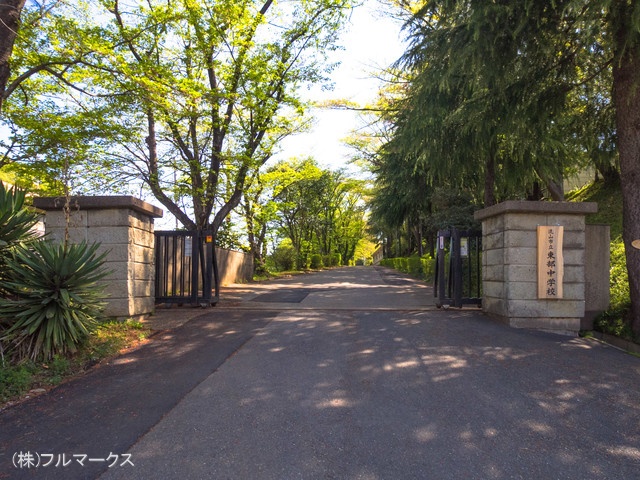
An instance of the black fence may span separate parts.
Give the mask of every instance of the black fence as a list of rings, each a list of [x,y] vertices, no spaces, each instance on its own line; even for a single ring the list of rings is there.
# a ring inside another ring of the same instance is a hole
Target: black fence
[[[155,231],[155,263],[156,267],[155,290],[155,303],[171,303],[207,306],[217,303],[219,295],[219,287],[217,263],[214,245],[214,236],[211,232],[185,231]]]
[[[451,306],[460,308],[464,305],[476,305],[481,306],[482,296],[481,261],[482,243],[482,234],[478,231],[464,231],[451,228],[452,229],[438,231],[436,255],[436,267],[435,272],[434,295],[437,299],[435,306],[447,308]]]

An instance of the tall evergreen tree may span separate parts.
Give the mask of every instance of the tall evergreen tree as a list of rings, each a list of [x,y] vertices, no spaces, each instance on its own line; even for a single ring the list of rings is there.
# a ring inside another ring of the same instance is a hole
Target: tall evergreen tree
[[[416,168],[422,168],[435,185],[443,177],[484,192],[484,205],[490,205],[504,194],[538,198],[536,184],[543,184],[549,196],[557,200],[563,199],[562,178],[567,171],[576,168],[581,159],[587,158],[608,178],[616,180],[616,147],[618,155],[624,207],[624,238],[629,272],[634,331],[640,332],[640,252],[630,245],[640,234],[640,2],[632,0],[498,0],[487,2],[477,0],[428,0],[399,2],[413,12],[406,26],[411,45],[400,64],[411,71],[412,81],[392,142],[396,153],[414,159]]]

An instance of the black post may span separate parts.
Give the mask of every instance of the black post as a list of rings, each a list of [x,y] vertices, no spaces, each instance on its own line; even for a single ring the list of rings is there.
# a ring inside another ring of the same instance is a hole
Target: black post
[[[192,241],[191,252],[192,261],[191,294],[190,302],[194,305],[198,303],[199,283],[199,271],[201,236],[199,231],[193,231],[191,234]],[[185,243],[187,238],[185,237]]]
[[[452,247],[451,252],[453,272],[451,272],[453,279],[453,292],[454,306],[460,308],[462,307],[462,298],[463,280],[460,233],[457,229],[452,228]]]
[[[445,236],[445,232],[439,230],[437,234],[436,259],[436,278],[435,282],[436,284],[434,290],[437,291],[438,303],[441,307],[445,298],[445,285],[446,281],[445,262],[445,252],[444,248]]]

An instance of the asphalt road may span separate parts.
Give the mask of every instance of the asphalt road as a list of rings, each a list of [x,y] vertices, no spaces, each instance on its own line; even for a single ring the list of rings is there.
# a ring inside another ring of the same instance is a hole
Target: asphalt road
[[[285,282],[240,287],[234,299],[158,336],[151,343],[45,395],[0,413],[0,478],[219,479],[640,479],[640,359],[594,341],[510,328],[492,322],[475,309],[442,311],[433,308],[430,288],[384,269],[350,268],[297,277]],[[40,455],[40,467],[20,468],[12,464],[27,453]]]

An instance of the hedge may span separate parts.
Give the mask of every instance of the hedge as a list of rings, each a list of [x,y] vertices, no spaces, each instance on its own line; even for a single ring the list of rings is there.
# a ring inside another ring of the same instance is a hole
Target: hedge
[[[412,275],[427,281],[433,281],[435,272],[435,259],[428,255],[421,257],[414,255],[415,256],[407,257],[385,258],[381,260],[380,265],[398,270],[398,271]]]

